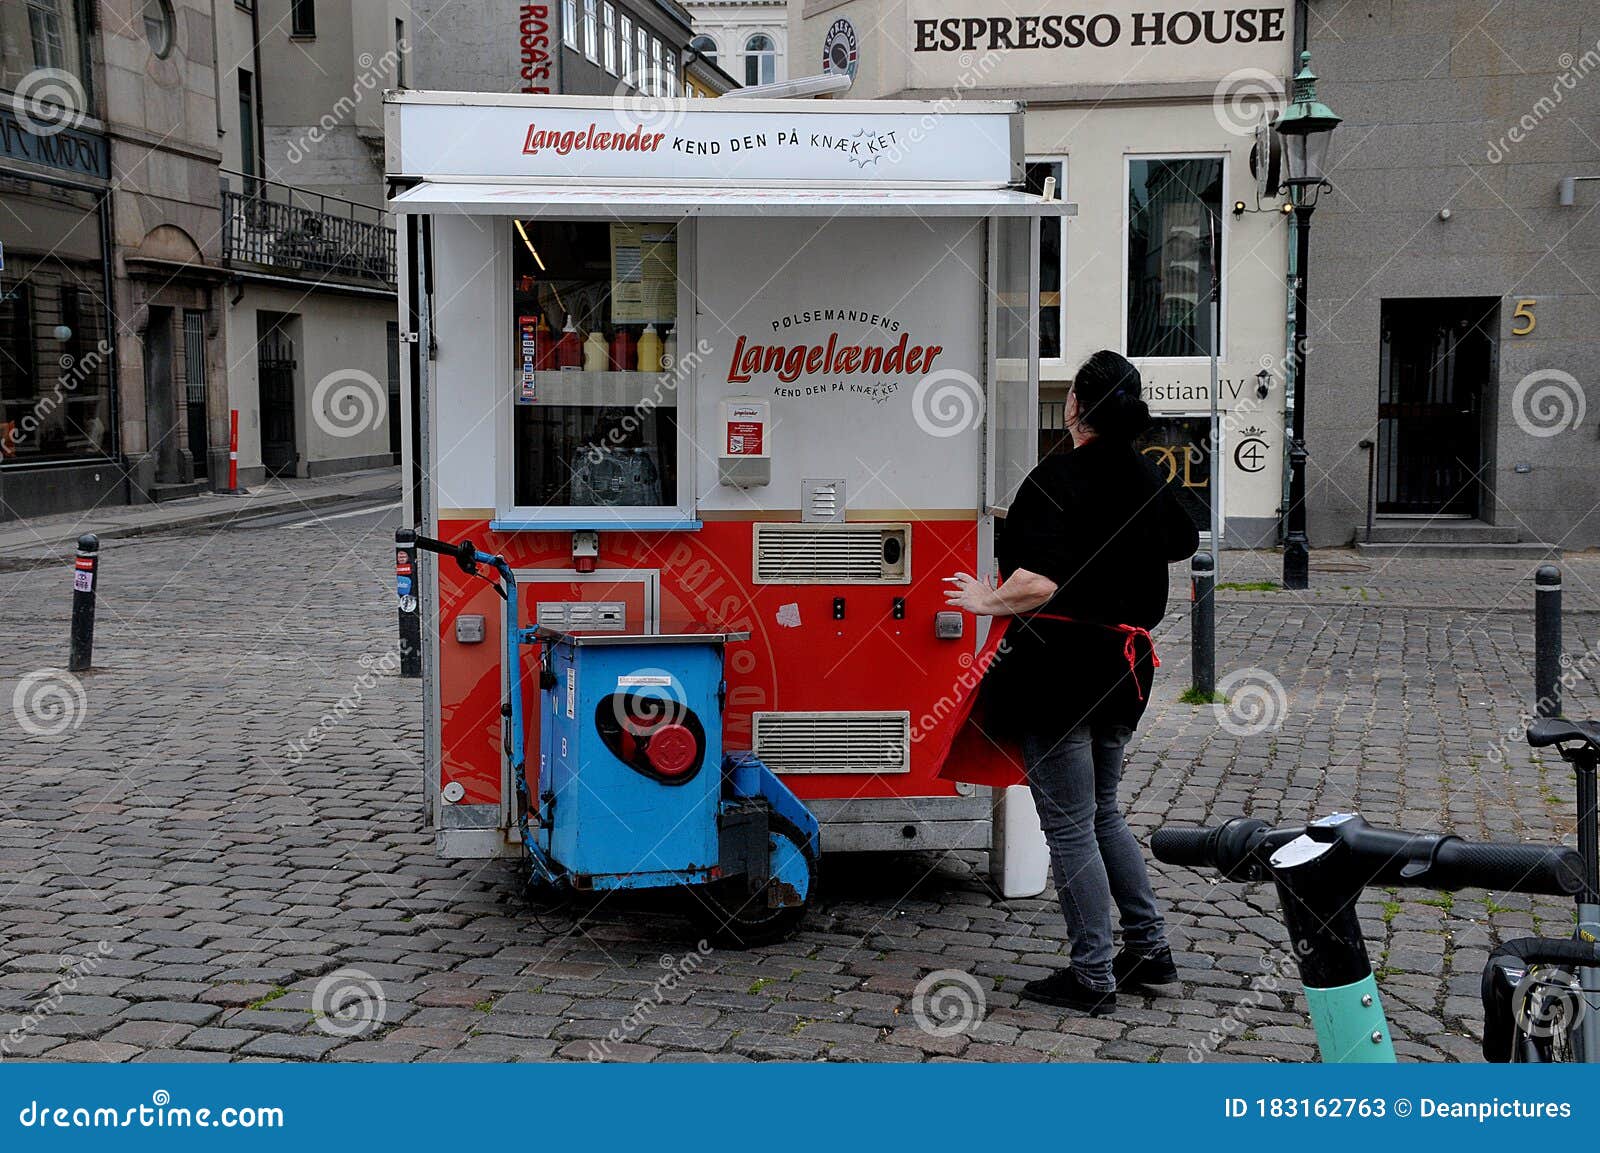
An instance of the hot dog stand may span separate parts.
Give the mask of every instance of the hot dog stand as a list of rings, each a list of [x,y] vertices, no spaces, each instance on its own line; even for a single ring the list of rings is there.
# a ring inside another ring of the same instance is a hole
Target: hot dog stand
[[[687,101],[404,92],[386,97],[387,172],[405,269],[401,287],[407,495],[420,531],[504,557],[518,580],[520,627],[553,636],[652,636],[715,628],[728,638],[718,690],[722,748],[752,752],[820,821],[823,850],[986,849],[1012,813],[1002,870],[1013,893],[1043,886],[1043,847],[1036,830],[1016,831],[1020,800],[941,778],[939,758],[982,638],[972,618],[944,612],[942,578],[958,571],[991,573],[996,519],[1034,459],[1037,416],[1037,222],[1072,207],[1022,191],[1021,107],[1013,102]],[[423,564],[410,585],[422,612],[427,812],[443,857],[511,856],[522,851],[502,708],[508,676],[563,707],[538,645],[505,646],[495,591],[447,564]],[[627,686],[676,683],[672,668],[606,670]],[[525,747],[540,749],[541,708],[523,717]],[[638,653],[669,662],[673,647],[643,645]]]

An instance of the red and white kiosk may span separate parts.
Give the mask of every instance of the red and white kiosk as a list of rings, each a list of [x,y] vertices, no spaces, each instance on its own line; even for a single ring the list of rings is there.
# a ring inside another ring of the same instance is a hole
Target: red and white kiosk
[[[991,573],[996,521],[1036,455],[1038,218],[1073,208],[1022,191],[1022,108],[1013,102],[681,101],[405,92],[386,97],[387,173],[402,246],[401,300],[405,409],[407,509],[419,494],[423,532],[503,554],[517,572],[526,627],[656,632],[699,621],[751,634],[726,655],[725,747],[753,749],[821,819],[824,850],[987,849],[1010,895],[1043,888],[1045,851],[1025,790],[992,791],[941,778],[939,759],[982,640],[972,618],[945,612],[942,578],[958,571]],[[441,856],[488,857],[521,853],[502,741],[504,677],[518,675],[537,697],[537,657],[506,670],[494,591],[445,564],[421,571],[427,806]],[[538,709],[529,709],[528,748],[537,749]]]

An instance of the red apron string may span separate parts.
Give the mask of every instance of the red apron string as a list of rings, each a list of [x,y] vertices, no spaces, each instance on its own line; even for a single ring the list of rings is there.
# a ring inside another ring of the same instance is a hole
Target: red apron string
[[[1141,703],[1146,698],[1137,677],[1138,639],[1142,637],[1148,646],[1153,668],[1159,668],[1161,663],[1155,649],[1152,637],[1148,629],[1127,624],[1107,625],[1096,622],[1088,622],[1058,614],[1034,612],[1026,615],[1023,619],[1039,619],[1078,624],[1086,624],[1124,634],[1123,654],[1134,682],[1137,698]]]

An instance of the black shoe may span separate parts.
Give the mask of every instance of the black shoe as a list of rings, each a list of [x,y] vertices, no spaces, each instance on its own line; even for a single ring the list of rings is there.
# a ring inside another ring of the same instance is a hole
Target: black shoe
[[[1056,972],[1045,978],[1029,982],[1021,989],[1021,995],[1028,999],[1048,1004],[1078,1010],[1096,1017],[1109,1012],[1116,1007],[1116,991],[1099,990],[1085,985],[1071,968],[1067,968]]]
[[[1154,953],[1142,954],[1125,947],[1113,959],[1113,971],[1119,989],[1171,984],[1180,979],[1170,948],[1165,947]]]

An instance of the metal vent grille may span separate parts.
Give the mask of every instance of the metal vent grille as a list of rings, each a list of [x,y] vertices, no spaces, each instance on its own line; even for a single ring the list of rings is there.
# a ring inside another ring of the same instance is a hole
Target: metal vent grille
[[[836,523],[845,520],[845,481],[841,479],[802,479],[802,521]]]
[[[545,601],[536,605],[536,625],[555,629],[618,632],[626,631],[626,606],[624,602],[565,602]]]
[[[759,523],[754,528],[754,579],[756,583],[793,584],[902,584],[907,582],[909,526],[901,525],[841,523],[829,524]]]
[[[753,714],[753,752],[775,772],[782,774],[857,773],[893,774],[909,772],[910,726],[909,712],[757,712]]]

